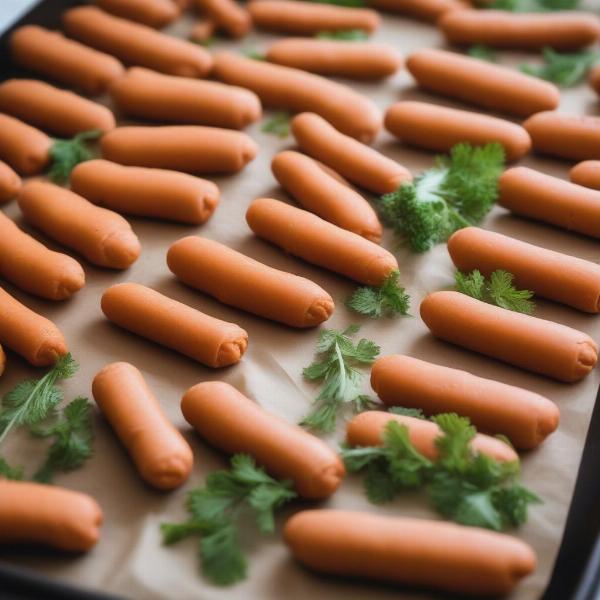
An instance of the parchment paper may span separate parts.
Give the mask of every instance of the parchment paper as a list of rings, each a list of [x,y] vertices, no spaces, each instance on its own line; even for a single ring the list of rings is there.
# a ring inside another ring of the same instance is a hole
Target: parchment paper
[[[105,517],[101,542],[87,555],[73,557],[49,552],[2,548],[0,557],[70,582],[141,600],[231,599],[292,600],[318,599],[373,600],[442,597],[365,582],[343,580],[315,575],[294,562],[280,539],[281,525],[287,517],[310,503],[297,503],[279,512],[277,535],[260,537],[251,523],[243,528],[243,542],[250,564],[248,580],[229,588],[213,587],[199,576],[196,540],[187,540],[173,547],[162,547],[158,524],[185,518],[184,502],[188,490],[201,484],[210,471],[227,466],[227,458],[202,442],[184,421],[178,405],[184,390],[200,381],[221,379],[231,383],[266,409],[296,423],[308,411],[318,387],[302,380],[301,369],[311,361],[318,332],[293,330],[228,307],[177,282],[164,264],[167,247],[182,236],[197,234],[213,238],[270,265],[312,279],[332,294],[338,308],[326,327],[343,328],[352,323],[362,323],[361,335],[379,343],[382,354],[403,353],[536,391],[555,401],[561,408],[561,427],[537,450],[523,455],[523,482],[544,499],[544,505],[532,507],[530,521],[515,534],[533,546],[539,557],[537,572],[523,581],[510,599],[527,600],[538,599],[548,581],[558,549],[600,377],[598,369],[578,385],[561,384],[435,340],[418,317],[420,300],[429,292],[453,285],[453,269],[444,244],[423,255],[413,255],[396,243],[388,229],[382,244],[397,253],[403,282],[411,294],[413,318],[370,320],[347,311],[343,302],[356,287],[351,281],[307,264],[254,237],[244,221],[245,210],[252,200],[263,195],[290,200],[278,187],[269,169],[273,154],[294,144],[260,132],[260,122],[247,130],[260,145],[260,155],[239,175],[215,179],[222,192],[222,201],[212,219],[201,228],[141,219],[130,220],[144,247],[140,260],[125,273],[93,268],[82,259],[88,283],[72,300],[62,303],[44,302],[6,285],[6,289],[29,306],[54,320],[66,335],[74,357],[82,364],[78,375],[65,385],[67,400],[84,393],[91,397],[91,379],[105,364],[118,360],[130,361],[141,369],[165,410],[191,443],[195,454],[195,468],[187,485],[167,495],[150,489],[139,478],[121,445],[96,410],[94,456],[83,469],[56,477],[57,484],[92,494],[101,504]],[[98,300],[108,286],[125,281],[139,282],[219,318],[238,323],[249,332],[250,348],[239,365],[217,372],[117,328],[103,318]],[[515,218],[496,207],[483,226],[549,248],[598,262],[598,242],[543,225]],[[348,476],[339,491],[322,506],[435,519],[423,496],[408,494],[385,506],[371,506],[362,492],[360,476]],[[444,45],[440,34],[430,25],[386,14],[383,25],[373,39],[393,44],[405,55],[418,48]],[[462,106],[416,90],[406,71],[382,84],[351,84],[372,98],[383,109],[398,99],[420,99],[453,106]],[[539,299],[535,315],[580,329],[600,340],[599,318]],[[374,145],[415,172],[431,166],[433,155],[401,146],[383,131]],[[34,466],[42,459],[44,442],[13,433],[1,451],[8,459]],[[591,91],[583,85],[563,92],[560,111],[578,114],[597,114],[597,100]],[[11,353],[0,387],[3,394],[24,377],[40,375]],[[562,178],[567,176],[569,163],[529,156],[521,163]],[[237,45],[220,41],[215,48],[236,47],[262,49],[276,36],[252,34]],[[171,33],[186,35],[194,21],[188,17],[169,29]],[[328,441],[335,447],[344,438],[342,422]],[[503,62],[517,62],[535,57],[502,53]],[[22,224],[15,202],[4,210]],[[34,233],[55,249],[55,244]]]

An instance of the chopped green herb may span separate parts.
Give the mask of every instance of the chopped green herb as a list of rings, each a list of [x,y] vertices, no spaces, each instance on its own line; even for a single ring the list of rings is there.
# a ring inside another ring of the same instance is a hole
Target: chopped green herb
[[[536,305],[531,300],[534,294],[531,290],[517,290],[513,284],[514,275],[506,271],[500,270],[493,271],[488,282],[477,269],[470,273],[465,275],[459,271],[455,272],[456,289],[460,292],[482,301],[488,302],[509,310],[526,314],[532,314]]]
[[[353,294],[347,302],[347,306],[351,309],[361,314],[376,318],[384,316],[408,315],[408,311],[410,307],[410,297],[406,292],[404,288],[399,285],[399,278],[400,274],[398,270],[393,270],[381,286],[360,287]]]
[[[276,113],[272,118],[265,121],[261,128],[261,132],[273,134],[281,138],[289,137],[290,131],[290,114],[286,112]]]
[[[426,417],[421,409],[415,408],[411,408],[399,406],[394,406],[389,408],[390,413],[399,415],[403,416],[407,416],[422,419],[426,419]]]
[[[474,147],[466,143],[460,143],[453,147],[449,157],[443,156],[437,157],[436,166],[424,172],[411,183],[403,183],[397,191],[381,196],[380,207],[385,222],[407,241],[414,252],[424,252],[437,243],[444,241],[455,231],[463,227],[479,223],[490,210],[498,195],[498,180],[503,170],[505,157],[503,146],[497,143],[488,144],[482,147]]]
[[[273,512],[278,508],[296,497],[291,480],[279,481],[269,476],[262,468],[257,466],[253,458],[243,453],[231,457],[231,469],[213,472],[207,477],[205,487],[192,490],[188,495],[187,506],[190,518],[182,523],[162,523],[161,528],[164,544],[172,544],[190,536],[201,536],[199,553],[204,575],[218,585],[230,585],[245,578],[247,571],[247,563],[240,546],[237,523],[243,509],[249,509],[253,512],[260,532],[265,534],[272,533],[275,528]]]
[[[570,87],[582,81],[586,76],[589,71],[600,58],[600,53],[594,51],[588,50],[572,53],[560,53],[555,51],[550,48],[543,48],[543,58],[546,63],[542,65],[530,64],[521,64],[519,68],[522,72],[554,83],[562,87]]]
[[[481,44],[477,44],[469,47],[468,53],[471,57],[476,58],[489,62],[498,62],[497,54],[493,49],[485,45]]]
[[[322,31],[317,33],[315,37],[321,39],[326,39],[350,41],[363,41],[369,38],[367,32],[361,29],[350,29],[348,30]]]
[[[8,463],[4,458],[0,457],[0,479],[4,478],[10,480],[22,480],[24,476],[24,472],[23,467],[19,466],[14,467],[8,464]]]
[[[323,385],[314,403],[315,409],[301,421],[301,425],[320,432],[331,432],[335,427],[338,412],[345,403],[355,403],[355,409],[359,409],[365,404],[359,392],[365,375],[355,367],[371,365],[381,350],[375,343],[363,338],[355,346],[350,337],[359,331],[359,326],[351,325],[342,332],[331,329],[321,330],[315,351],[322,357],[303,370],[304,377],[312,381],[322,381]]]
[[[249,48],[251,49],[244,50],[243,53],[247,58],[250,58],[254,60],[265,61],[267,56],[263,53],[255,49]]]
[[[499,10],[504,10],[514,12],[544,12],[568,10],[574,10],[578,9],[581,2],[580,0],[478,0],[476,3],[479,8]]]
[[[83,132],[69,140],[59,139],[54,139],[53,144],[49,151],[52,162],[48,175],[51,180],[56,183],[64,183],[68,181],[71,172],[76,165],[82,162],[93,159],[94,155],[88,148],[86,143],[97,139],[103,134],[98,130]]]

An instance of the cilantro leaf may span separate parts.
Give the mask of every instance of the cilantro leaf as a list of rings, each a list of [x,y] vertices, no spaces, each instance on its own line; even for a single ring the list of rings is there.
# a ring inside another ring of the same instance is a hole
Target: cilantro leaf
[[[480,44],[475,44],[468,49],[468,53],[471,57],[475,58],[489,62],[498,62],[498,59],[495,50],[486,45]]]
[[[363,41],[369,38],[367,32],[361,29],[350,29],[346,30],[320,31],[314,36],[319,39],[325,39],[349,41]]]
[[[303,370],[303,376],[312,381],[322,381],[323,384],[315,401],[313,411],[302,420],[300,424],[317,431],[330,432],[335,428],[338,411],[347,403],[353,403],[356,409],[366,405],[364,398],[359,395],[364,376],[356,367],[362,365],[371,365],[379,354],[380,348],[370,340],[362,339],[355,345],[349,337],[358,332],[359,326],[352,325],[342,332],[331,329],[325,329],[320,332],[316,348],[321,357]]]
[[[410,298],[405,289],[399,285],[399,278],[400,274],[398,270],[394,270],[390,274],[380,286],[361,287],[357,289],[347,302],[347,306],[354,311],[372,318],[380,318],[381,316],[408,315],[408,311],[410,306]]]
[[[231,457],[231,469],[212,472],[207,478],[205,486],[191,491],[188,496],[186,505],[190,518],[182,523],[164,523],[160,526],[164,544],[169,545],[191,536],[201,536],[199,555],[204,576],[219,585],[229,585],[246,578],[247,566],[238,537],[237,521],[244,507],[253,511],[260,533],[270,533],[274,531],[274,510],[296,497],[291,481],[278,481],[267,474],[249,455],[238,454]]]
[[[600,58],[600,53],[589,50],[571,53],[559,53],[548,47],[543,49],[543,54],[544,64],[540,65],[534,64],[521,64],[519,67],[522,72],[554,83],[562,87],[570,87],[582,81],[586,76],[589,71]]]
[[[0,455],[0,479],[4,478],[8,480],[22,480],[24,475],[22,466],[13,467],[2,457]]]
[[[513,284],[514,275],[506,271],[497,270],[492,273],[488,282],[477,269],[466,275],[459,271],[455,272],[456,289],[460,292],[482,301],[488,302],[509,310],[526,314],[532,314],[536,305],[530,300],[534,295],[532,291],[516,289]]]
[[[280,112],[264,122],[261,128],[261,132],[272,134],[282,138],[288,137],[290,133],[290,114],[287,112]]]
[[[491,143],[481,147],[474,147],[465,142],[453,146],[449,157],[437,156],[436,166],[419,175],[412,183],[403,183],[397,191],[382,196],[380,200],[380,210],[385,223],[392,227],[398,235],[406,241],[414,252],[424,252],[436,244],[444,241],[459,228],[479,223],[490,210],[498,195],[498,180],[502,172],[505,158],[503,147],[497,143]]]
[[[414,418],[425,419],[426,418],[422,410],[417,408],[410,408],[399,406],[394,406],[389,409],[389,413],[405,416],[409,416]]]
[[[64,183],[68,181],[71,172],[76,165],[80,163],[94,158],[94,154],[86,147],[86,142],[98,139],[103,133],[98,130],[92,130],[77,134],[76,136],[69,140],[59,139],[54,139],[49,153],[52,160],[52,164],[48,173],[49,178],[56,183]]]

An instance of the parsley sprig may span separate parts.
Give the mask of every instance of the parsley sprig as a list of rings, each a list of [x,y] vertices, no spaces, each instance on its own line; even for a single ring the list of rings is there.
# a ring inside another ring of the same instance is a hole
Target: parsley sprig
[[[526,314],[532,314],[536,305],[531,300],[534,293],[528,290],[517,290],[513,284],[514,275],[504,270],[495,270],[488,281],[477,269],[468,274],[464,274],[459,271],[455,271],[456,290],[479,300],[491,303],[509,310]]]
[[[102,132],[98,130],[92,130],[80,133],[71,139],[67,140],[63,139],[54,139],[50,152],[52,163],[48,173],[49,178],[56,183],[64,183],[68,181],[71,172],[76,165],[80,163],[94,158],[94,155],[87,146],[87,142],[93,141],[101,137]]]
[[[510,11],[513,12],[545,12],[567,10],[574,10],[578,8],[580,4],[580,0],[491,0],[479,0],[475,3],[481,8]]]
[[[468,53],[470,57],[477,58],[489,62],[498,62],[497,54],[496,54],[495,50],[488,46],[481,44],[475,44],[468,49]]]
[[[444,241],[455,231],[463,227],[479,223],[490,210],[498,195],[498,181],[504,166],[505,155],[503,147],[497,143],[491,143],[481,147],[474,147],[465,142],[453,146],[449,157],[438,156],[435,167],[424,172],[411,183],[403,183],[397,191],[381,196],[380,209],[386,223],[394,228],[397,234],[406,240],[414,252],[425,252],[437,243]]]
[[[213,472],[207,477],[205,487],[194,489],[188,495],[187,508],[191,518],[182,523],[162,523],[161,528],[164,543],[170,545],[190,536],[200,535],[200,556],[203,574],[217,585],[230,585],[245,578],[247,571],[247,562],[240,546],[237,523],[244,509],[249,509],[254,515],[259,531],[264,534],[272,533],[275,528],[273,512],[278,508],[296,497],[291,480],[279,481],[269,476],[249,455],[238,454],[231,457],[231,469]]]
[[[359,325],[351,325],[342,332],[331,329],[321,330],[315,351],[322,356],[303,370],[304,377],[310,380],[323,382],[320,392],[314,402],[314,410],[301,421],[301,425],[320,432],[331,432],[335,427],[338,413],[344,404],[352,403],[356,411],[364,410],[370,403],[359,393],[365,375],[355,367],[371,365],[380,352],[379,346],[367,339],[361,339],[355,345],[350,338],[360,330]]]
[[[570,87],[582,81],[586,76],[589,71],[600,58],[600,53],[591,50],[587,50],[571,53],[560,53],[555,51],[551,48],[543,48],[543,54],[544,64],[540,65],[534,64],[521,64],[519,67],[522,72],[557,84],[562,87]]]
[[[79,467],[91,456],[93,436],[89,401],[85,398],[78,398],[68,404],[60,414],[56,409],[64,397],[62,389],[56,385],[59,381],[72,377],[78,369],[78,363],[68,354],[59,358],[53,368],[39,379],[29,379],[18,384],[2,398],[2,407],[0,411],[0,445],[11,431],[22,426],[38,437],[53,438],[53,442],[49,448],[44,462],[33,477],[39,481],[50,482],[57,471],[68,471]],[[12,467],[0,456],[0,476],[10,479],[23,479],[23,471],[22,467]]]
[[[325,39],[349,41],[363,41],[368,39],[368,35],[367,32],[361,29],[350,29],[346,30],[320,31],[314,36],[319,39]]]
[[[356,290],[346,303],[348,307],[358,313],[374,318],[378,318],[385,316],[408,315],[408,311],[410,307],[410,297],[406,291],[399,283],[400,272],[394,269],[380,286],[361,287]]]
[[[285,138],[289,136],[290,132],[290,114],[287,112],[279,112],[264,122],[261,128],[261,132],[275,135],[281,138]]]
[[[519,526],[527,520],[528,504],[541,502],[537,496],[518,482],[519,462],[501,463],[488,456],[474,451],[470,445],[477,432],[466,418],[453,414],[442,414],[432,418],[441,429],[441,435],[435,440],[439,456],[434,462],[423,455],[411,444],[408,427],[393,420],[387,424],[382,437],[382,446],[368,447],[342,448],[342,456],[349,472],[365,471],[364,486],[368,499],[375,504],[389,502],[402,492],[424,488],[432,505],[442,516],[462,524],[498,530]]]

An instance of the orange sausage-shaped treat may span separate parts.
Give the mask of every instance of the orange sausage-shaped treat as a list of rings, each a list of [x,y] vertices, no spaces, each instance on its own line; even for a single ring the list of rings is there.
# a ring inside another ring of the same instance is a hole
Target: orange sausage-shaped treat
[[[319,115],[312,113],[301,113],[292,119],[291,128],[296,141],[302,150],[325,164],[356,185],[376,194],[382,194],[395,191],[401,184],[412,180],[412,175],[406,168],[372,148],[340,132]]]
[[[346,439],[349,445],[366,447],[371,446],[378,446],[383,444],[383,435],[388,424],[393,421],[408,428],[410,440],[415,449],[430,460],[436,460],[439,455],[435,440],[442,434],[438,425],[431,421],[382,411],[373,410],[358,414],[347,425]],[[520,460],[512,447],[500,439],[482,434],[477,434],[471,443],[472,450],[490,457],[500,462],[512,462]]]
[[[35,366],[46,366],[53,365],[59,357],[67,354],[68,350],[66,342],[63,335],[54,323],[31,310],[0,288],[0,343],[11,349],[22,356],[30,363]]]
[[[552,110],[558,106],[560,99],[560,92],[554,84],[509,68],[452,52],[431,48],[419,50],[411,54],[406,61],[407,68],[420,86],[426,90],[473,104],[489,110],[498,111],[525,117],[541,111]]]
[[[477,268],[484,276],[490,276],[493,271],[500,269],[512,273],[515,277],[515,284],[518,288],[532,290],[536,295],[565,304],[584,311],[594,313],[600,312],[600,265],[572,256],[537,246],[494,232],[475,227],[468,227],[459,230],[452,235],[448,241],[448,251],[456,267],[463,272],[469,272]]]
[[[234,0],[195,0],[196,5],[209,20],[214,23],[215,27],[221,31],[234,38],[240,38],[247,34],[252,25],[252,20],[249,12]]]
[[[394,13],[403,14],[419,19],[431,22],[435,22],[444,14],[450,11],[464,9],[470,5],[462,0],[367,0],[367,5],[372,8],[379,10]]]
[[[126,19],[139,22],[145,25],[156,28],[160,28],[165,26],[177,18],[180,12],[176,4],[171,0],[97,0],[97,3],[100,8],[107,12]]]
[[[244,330],[235,324],[219,320],[163,295],[156,291],[136,283],[123,283],[108,288],[102,296],[101,308],[107,318],[121,327],[157,343],[177,351],[203,364],[214,368],[227,366],[238,363],[247,348],[248,336]]]
[[[596,238],[600,238],[600,191],[594,190],[524,167],[515,167],[504,172],[499,179],[499,193],[498,204],[518,215],[533,219]]]
[[[597,67],[592,68],[590,72],[588,80],[591,87],[596,93],[600,94],[600,67],[596,66]]]
[[[433,588],[453,593],[498,596],[510,593],[520,580],[535,569],[537,560],[533,549],[516,537],[480,528],[468,527],[446,522],[387,516],[355,511],[322,509],[300,511],[287,521],[284,528],[284,538],[294,557],[304,565],[321,573],[351,577],[363,577],[401,585]]]
[[[20,481],[0,480],[0,544],[40,544],[69,552],[82,552],[91,549],[99,540],[103,515],[100,507],[93,498],[85,494],[56,486]]]
[[[132,22],[106,13],[94,6],[82,6],[70,9],[63,14],[63,22],[66,33],[84,43],[115,56],[127,64],[137,65],[174,75],[192,77],[204,77],[212,68],[212,58],[206,49],[185,40],[164,34],[144,25]]]
[[[213,182],[175,171],[124,166],[105,160],[98,159],[82,162],[72,171],[70,179],[71,189],[94,204],[122,213],[169,220],[193,224],[202,224],[210,218],[219,202],[220,191]]]
[[[527,390],[488,379],[481,378],[462,370],[445,367],[402,355],[390,355],[379,358],[374,364],[371,373],[371,386],[383,402],[389,406],[397,405],[422,409],[428,415],[452,412],[468,417],[476,427],[490,433],[506,435],[517,448],[524,449],[535,448],[559,426],[559,410],[555,404],[543,396]]]
[[[50,300],[66,300],[85,285],[85,274],[80,264],[74,259],[64,254],[52,251],[29,235],[24,232],[8,217],[0,211],[0,276],[9,281],[22,290]]]
[[[371,100],[346,86],[311,73],[297,69],[255,60],[223,52],[216,55],[214,73],[216,78],[230,84],[242,86],[255,92],[266,106],[290,110],[294,112],[314,112],[326,119],[338,130],[365,143],[370,143],[381,129],[382,121],[380,111]]]
[[[213,240],[195,236],[189,236],[176,242],[168,249],[167,260],[169,268],[181,281],[214,297],[226,304],[237,307],[257,315],[295,327],[314,327],[327,320],[333,312],[334,304],[330,295],[315,283],[305,278],[270,267]]]
[[[217,82],[199,80],[162,74],[142,68],[135,67],[128,70],[125,76],[113,83],[110,89],[110,95],[118,110],[127,115],[156,121],[189,124],[210,125],[229,128],[240,129],[259,119],[262,113],[260,100],[254,93],[246,89]]]
[[[527,131],[531,135],[534,151],[563,158],[577,160],[600,159],[600,117],[571,115],[550,111],[535,114],[522,124]]]
[[[182,398],[181,407],[184,417],[208,443],[230,454],[243,452],[251,455],[275,477],[292,480],[299,495],[307,499],[316,500],[327,498],[337,490],[345,474],[345,468],[339,457],[325,442],[296,425],[290,423],[266,411],[226,382],[213,381],[200,383],[190,388]]]
[[[26,220],[34,226],[59,243],[75,250],[95,265],[118,269],[126,269],[139,258],[140,248],[139,241],[128,222],[120,215],[112,211],[96,206],[74,192],[44,181],[31,181],[24,185],[18,197],[18,204]]]
[[[53,145],[51,138],[41,131],[23,122],[8,115],[0,114],[0,158],[6,161],[19,173],[23,175],[35,175],[44,170],[51,162],[50,151]]]
[[[256,143],[245,133],[212,127],[181,126],[142,127],[120,127],[102,137],[101,146],[103,158],[125,165],[171,169],[196,174],[227,174],[236,173],[243,169],[247,163],[254,159],[258,151]]]
[[[5,369],[6,361],[6,355],[1,345],[0,347],[0,375],[2,375]]]
[[[295,151],[285,151],[277,154],[272,161],[271,167],[275,177],[282,187],[306,209],[313,212],[327,221],[377,243],[381,240],[382,226],[374,210],[365,198],[348,186],[340,182],[323,170],[314,159]]]
[[[247,223],[256,235],[280,247],[291,254],[309,262],[345,276],[358,282],[369,285],[381,285],[392,271],[398,269],[398,264],[394,256],[383,248],[359,235],[336,226],[307,211],[289,205],[274,199],[262,198],[254,201],[247,210],[246,217]]]
[[[560,381],[572,383],[583,379],[595,367],[598,356],[598,347],[595,341],[585,333],[561,324],[491,305],[455,291],[441,291],[430,294],[422,302],[420,308],[421,317],[434,336],[446,341],[536,373],[542,374]]]
[[[11,167],[0,160],[0,205],[14,198],[19,192],[22,183],[20,177],[15,173]]]
[[[584,161],[574,166],[570,172],[570,180],[575,184],[595,189],[600,190],[600,161],[588,160],[589,161]]]
[[[0,110],[35,126],[54,134],[65,137],[70,137],[86,131],[97,130],[105,132],[115,128],[115,119],[113,113],[106,107],[68,91],[59,89],[42,81],[22,79],[12,79],[0,84]]]
[[[422,102],[404,101],[393,104],[387,111],[385,117],[385,127],[395,136],[405,143],[430,150],[447,152],[457,143],[466,142],[479,146],[494,142],[500,143],[505,149],[507,160],[512,161],[519,159],[531,149],[531,140],[527,132],[520,125],[491,116]]]
[[[157,399],[136,367],[126,362],[116,362],[105,366],[95,377],[92,384],[92,393],[97,404],[132,458],[141,477],[151,485],[159,489],[170,490],[182,485],[188,478],[193,465],[193,456],[191,448],[185,439],[165,415]]]
[[[81,90],[88,95],[96,95],[105,91],[109,84],[123,74],[125,68],[115,57],[93,49],[73,40],[64,37],[61,33],[45,29],[36,25],[28,25],[19,28],[11,35],[10,42],[11,57],[16,64],[31,71],[37,72],[56,81]]]
[[[540,50],[546,46],[559,51],[575,50],[583,48],[597,41],[600,36],[600,23],[595,16],[581,12],[516,13],[497,10],[464,10],[450,12],[442,16],[437,24],[449,43],[461,45],[482,44],[498,48],[520,50]]]
[[[362,80],[376,80],[383,79],[392,75],[400,69],[403,63],[401,56],[390,46],[371,43],[358,43],[350,41],[301,38],[287,38],[275,42],[268,49],[266,53],[267,61],[327,76],[336,76]]]
[[[291,0],[253,0],[247,6],[256,28],[280,33],[310,36],[322,31],[352,30],[357,29],[371,33],[379,27],[381,20],[377,12],[369,9],[354,8],[324,4],[317,4]]]

